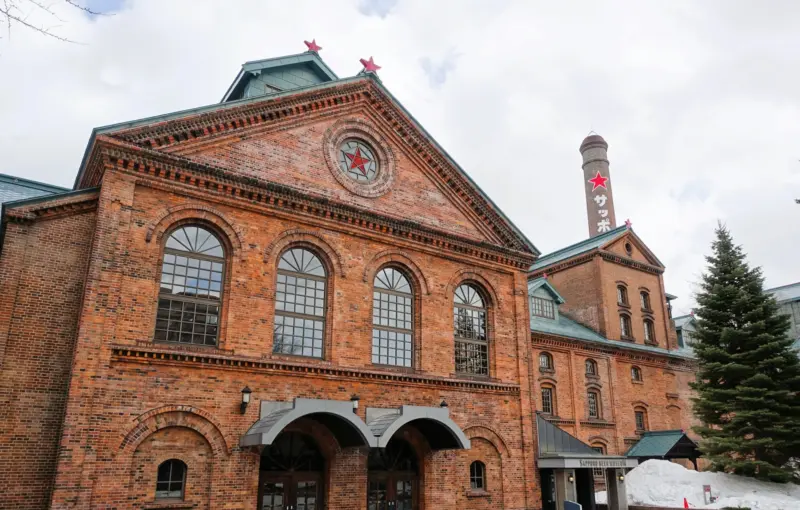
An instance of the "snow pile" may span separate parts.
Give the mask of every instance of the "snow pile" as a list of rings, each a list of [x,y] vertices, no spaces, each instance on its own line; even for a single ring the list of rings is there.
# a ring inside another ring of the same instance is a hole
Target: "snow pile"
[[[678,464],[661,460],[650,460],[641,464],[626,475],[625,483],[629,504],[634,505],[683,508],[683,499],[686,498],[691,508],[719,509],[725,507],[748,507],[754,510],[800,510],[800,486],[793,484],[781,484],[759,481],[749,478],[721,473],[691,471]],[[703,485],[710,485],[712,495],[718,498],[716,502],[708,505],[704,504]],[[595,496],[598,503],[606,503],[606,492],[600,492]]]

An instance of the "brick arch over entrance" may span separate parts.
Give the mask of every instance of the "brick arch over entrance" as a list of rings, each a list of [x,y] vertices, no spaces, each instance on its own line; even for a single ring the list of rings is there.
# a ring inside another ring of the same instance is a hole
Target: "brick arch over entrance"
[[[291,229],[283,232],[275,237],[273,241],[267,246],[264,252],[264,261],[269,262],[277,257],[289,246],[293,244],[306,244],[321,251],[327,258],[330,266],[337,276],[345,278],[341,255],[317,232],[308,230],[296,229]]]
[[[480,438],[485,440],[494,446],[503,459],[512,457],[512,454],[508,447],[506,442],[500,434],[487,424],[474,424],[467,426],[464,430],[465,436],[471,440],[476,438]]]
[[[226,235],[235,255],[243,258],[243,245],[241,233],[234,227],[232,222],[220,211],[211,207],[200,204],[185,204],[171,207],[155,218],[148,227],[145,241],[150,242],[154,237],[159,243],[165,232],[174,224],[192,219],[204,221],[212,224],[218,228]]]
[[[419,267],[407,253],[397,250],[385,250],[377,254],[366,264],[363,275],[363,281],[369,283],[373,280],[379,269],[394,262],[410,271],[419,286],[421,294],[430,295],[430,286],[427,279]]]
[[[117,453],[117,457],[130,458],[142,442],[153,433],[168,427],[182,427],[191,429],[202,435],[208,442],[216,458],[230,456],[230,450],[218,424],[213,419],[210,414],[200,409],[184,406],[165,406],[146,412],[138,417],[135,424],[124,434]]]

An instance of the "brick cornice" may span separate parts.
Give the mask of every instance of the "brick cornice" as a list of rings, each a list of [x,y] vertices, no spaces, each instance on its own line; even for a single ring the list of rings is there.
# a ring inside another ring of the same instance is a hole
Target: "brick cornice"
[[[99,193],[95,188],[82,193],[72,194],[66,197],[44,197],[34,202],[7,206],[3,220],[15,223],[29,223],[41,219],[49,219],[92,211],[97,208]]]
[[[482,221],[510,248],[521,251],[528,251],[526,241],[516,232],[497,210],[456,167],[454,163],[439,150],[431,139],[417,129],[414,123],[382,88],[368,78],[364,78],[285,97],[271,98],[247,103],[237,107],[222,108],[177,119],[117,131],[111,136],[145,148],[156,149],[160,152],[171,150],[178,145],[193,145],[235,136],[240,137],[253,129],[272,123],[319,114],[327,110],[335,110],[361,102],[370,106],[384,122],[388,123],[393,133],[407,144],[409,151],[423,160],[433,172],[441,178],[447,188],[469,206]],[[87,185],[99,182],[103,170],[90,162],[80,184]]]
[[[617,264],[632,268],[649,273],[659,275],[663,274],[664,268],[626,258],[607,251],[600,250],[599,253],[602,259]]]
[[[157,152],[106,137],[100,137],[97,142],[107,161],[106,165],[110,168],[178,186],[201,190],[205,194],[223,194],[227,197],[274,209],[289,211],[293,214],[321,218],[432,246],[438,250],[455,253],[523,270],[527,269],[534,260],[533,255],[519,251],[438,231],[408,220],[389,217],[326,198],[312,196],[282,185],[243,176],[233,175],[221,169],[191,161],[174,155]]]
[[[520,392],[520,385],[481,380],[449,378],[417,374],[366,370],[357,368],[349,368],[313,363],[292,362],[283,360],[272,360],[235,355],[221,351],[176,350],[143,342],[134,346],[115,345],[111,347],[113,362],[145,363],[149,365],[158,364],[197,368],[245,371],[268,374],[274,374],[366,382],[379,382],[384,384],[446,388],[457,391],[498,393],[518,396]]]

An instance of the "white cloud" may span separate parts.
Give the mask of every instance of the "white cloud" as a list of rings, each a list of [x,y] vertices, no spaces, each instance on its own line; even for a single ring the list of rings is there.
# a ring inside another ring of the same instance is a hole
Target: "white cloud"
[[[755,265],[763,265],[769,286],[800,280],[800,267],[794,261],[799,242],[800,155],[800,73],[795,62],[800,40],[800,4],[789,0],[761,5],[729,2],[585,1],[578,2],[514,1],[297,1],[127,0],[114,16],[92,18],[65,9],[59,33],[86,45],[63,44],[20,29],[0,41],[0,172],[71,186],[92,127],[218,102],[244,61],[304,51],[303,39],[316,38],[326,62],[342,77],[360,71],[359,58],[374,56],[384,83],[545,253],[587,236],[578,144],[592,128],[608,140],[618,219],[631,218],[636,231],[667,265],[667,291],[680,296],[676,309],[686,312],[718,219],[726,222]]]

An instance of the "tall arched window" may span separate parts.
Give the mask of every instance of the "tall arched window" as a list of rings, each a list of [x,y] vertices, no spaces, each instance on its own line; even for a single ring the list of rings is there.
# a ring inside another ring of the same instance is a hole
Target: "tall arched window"
[[[412,367],[413,341],[413,291],[408,279],[400,270],[393,267],[387,267],[380,270],[374,278],[373,301],[372,363],[405,367]]]
[[[585,363],[586,375],[592,376],[596,376],[598,375],[597,364],[594,360],[590,359],[586,359]]]
[[[325,323],[327,280],[327,274],[324,266],[319,258],[309,250],[300,247],[290,249],[283,253],[278,263],[273,352],[280,353],[321,358],[323,354]]]
[[[157,473],[157,480],[155,497],[158,499],[165,498],[184,498],[184,493],[187,470],[187,466],[183,461],[176,459],[170,459],[160,464]]]
[[[643,322],[644,326],[644,338],[645,342],[650,343],[655,343],[655,330],[653,321],[649,319],[645,319]]]
[[[540,370],[545,371],[554,371],[554,365],[552,355],[546,352],[542,352],[539,356],[539,364]]]
[[[617,290],[618,304],[623,305],[629,305],[627,289],[624,285],[618,285]]]
[[[641,306],[643,310],[649,311],[651,310],[650,299],[649,293],[646,291],[642,291],[641,290],[640,295]]]
[[[642,407],[638,407],[634,409],[636,431],[641,432],[647,430],[647,417],[646,410]]]
[[[643,378],[642,376],[642,372],[640,368],[634,365],[631,369],[631,376],[633,381],[638,382],[642,382]]]
[[[479,461],[473,461],[470,466],[470,489],[480,491],[486,490],[486,480],[485,465]]]
[[[630,339],[632,336],[631,321],[629,316],[621,313],[620,318],[620,334],[622,338]]]
[[[599,443],[595,443],[590,447],[600,455],[605,455],[605,446]],[[602,479],[604,475],[604,468],[593,468],[592,471],[594,478],[598,479]]]
[[[588,412],[589,418],[600,419],[602,415],[600,396],[599,392],[595,390],[590,390],[587,394],[588,408]]]
[[[195,225],[186,225],[178,228],[171,233],[167,240],[164,250],[156,325],[154,339],[158,341],[205,345],[217,345],[220,312],[222,301],[222,283],[224,274],[225,254],[219,239],[210,231],[203,227]]]
[[[546,384],[541,386],[542,412],[543,414],[554,415],[556,414],[556,400],[555,389],[551,384]]]
[[[455,354],[456,372],[477,375],[489,375],[489,356],[487,326],[487,311],[484,299],[479,291],[474,285],[465,283],[461,285],[456,289],[454,297],[454,320]]]

